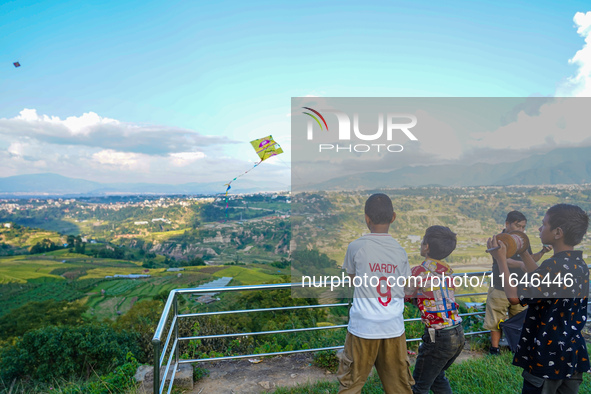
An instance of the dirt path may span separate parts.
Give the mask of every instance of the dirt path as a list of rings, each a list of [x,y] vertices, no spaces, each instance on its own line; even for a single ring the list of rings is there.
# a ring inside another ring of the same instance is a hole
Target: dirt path
[[[206,394],[210,393],[221,394],[246,393],[259,393],[273,391],[277,386],[291,387],[301,384],[323,380],[335,381],[337,376],[312,365],[313,354],[297,354],[280,357],[265,358],[259,363],[252,363],[245,359],[224,361],[202,365],[209,370],[209,376],[196,383],[194,389],[185,394]]]
[[[193,390],[184,393],[187,394],[221,394],[256,393],[273,392],[276,387],[293,387],[297,385],[323,380],[336,381],[336,375],[312,365],[313,354],[296,354],[286,356],[270,358],[263,358],[261,362],[256,364],[252,363],[247,360],[235,360],[204,364],[203,367],[209,370],[209,376],[196,383]],[[460,362],[477,357],[481,357],[482,353],[465,349],[455,362]],[[417,356],[410,356],[413,365]]]

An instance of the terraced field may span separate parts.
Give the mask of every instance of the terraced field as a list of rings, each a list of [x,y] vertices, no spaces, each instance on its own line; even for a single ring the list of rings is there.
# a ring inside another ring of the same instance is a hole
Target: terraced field
[[[272,275],[262,272],[260,268],[247,268],[240,266],[231,266],[222,270],[216,272],[212,275],[219,278],[224,277],[233,277],[234,279],[231,285],[239,285],[237,284],[247,285],[267,283],[278,279],[277,275]]]
[[[30,280],[45,278],[53,280],[63,280],[63,278],[57,275],[52,275],[51,272],[56,268],[60,267],[62,263],[59,261],[47,259],[36,259],[32,260],[27,258],[29,256],[18,256],[14,257],[10,257],[0,258],[0,284],[8,283],[12,282],[25,283]]]

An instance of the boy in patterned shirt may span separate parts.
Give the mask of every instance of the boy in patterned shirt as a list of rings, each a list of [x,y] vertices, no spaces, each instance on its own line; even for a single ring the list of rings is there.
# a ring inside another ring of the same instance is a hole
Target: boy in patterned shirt
[[[440,226],[431,226],[426,231],[421,244],[420,253],[426,260],[420,265],[412,268],[412,275],[407,282],[405,290],[407,299],[419,307],[422,321],[425,325],[425,330],[419,350],[414,370],[413,377],[416,383],[412,388],[415,394],[428,394],[432,389],[434,393],[452,393],[450,385],[445,373],[462,351],[464,344],[464,335],[460,317],[458,313],[458,306],[455,301],[455,288],[451,276],[453,272],[449,265],[441,260],[449,256],[456,247],[456,235],[448,227]]]
[[[582,251],[573,248],[581,242],[588,229],[589,217],[580,207],[566,204],[559,204],[548,209],[539,230],[542,243],[553,247],[554,251],[553,257],[544,261],[539,267],[526,251],[522,256],[529,273],[523,281],[511,280],[506,261],[506,245],[494,237],[488,240],[488,248],[500,248],[491,252],[505,276],[505,291],[508,299],[513,304],[529,305],[513,364],[522,367],[524,380],[522,393],[577,393],[582,380],[582,374],[590,369],[589,357],[582,332],[587,319],[587,304],[589,292],[589,270],[582,257]]]

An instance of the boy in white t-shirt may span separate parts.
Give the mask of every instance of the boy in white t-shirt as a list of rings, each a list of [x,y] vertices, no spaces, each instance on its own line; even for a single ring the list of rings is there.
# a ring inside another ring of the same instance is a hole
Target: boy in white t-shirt
[[[411,273],[406,252],[394,238],[388,234],[389,227],[396,217],[390,198],[384,194],[374,194],[365,202],[365,221],[371,233],[363,236],[349,244],[342,268],[347,271],[354,287],[354,297],[349,319],[348,331],[338,373],[340,388],[339,393],[360,393],[374,365],[384,386],[385,393],[391,394],[412,393],[411,386],[415,383],[410,373],[410,366],[407,351],[403,316],[404,304],[404,283]]]

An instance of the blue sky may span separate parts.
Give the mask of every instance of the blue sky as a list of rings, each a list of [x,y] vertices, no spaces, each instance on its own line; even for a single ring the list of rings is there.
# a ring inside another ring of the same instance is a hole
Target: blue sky
[[[47,172],[100,181],[176,183],[229,181],[257,160],[247,141],[270,134],[288,151],[248,174],[251,181],[263,180],[280,185],[289,185],[290,98],[309,95],[330,97],[461,96],[529,97],[579,94],[588,79],[589,55],[582,52],[579,62],[569,62],[591,37],[586,19],[578,25],[572,18],[591,9],[588,2],[519,2],[511,1],[415,2],[411,1],[321,2],[205,2],[105,1],[95,2],[16,1],[0,3],[0,176]],[[14,60],[23,65],[14,69]],[[239,192],[239,182],[232,185]]]

